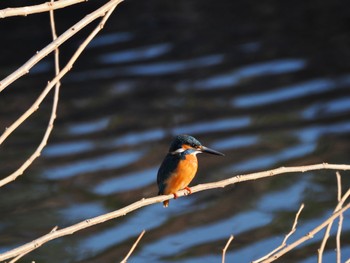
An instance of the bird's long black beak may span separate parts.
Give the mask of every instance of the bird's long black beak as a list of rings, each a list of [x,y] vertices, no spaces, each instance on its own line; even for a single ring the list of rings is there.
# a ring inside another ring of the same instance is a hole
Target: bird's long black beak
[[[208,153],[216,155],[224,156],[224,154],[215,150],[209,148],[204,146],[202,146],[201,149],[202,152],[207,153]]]

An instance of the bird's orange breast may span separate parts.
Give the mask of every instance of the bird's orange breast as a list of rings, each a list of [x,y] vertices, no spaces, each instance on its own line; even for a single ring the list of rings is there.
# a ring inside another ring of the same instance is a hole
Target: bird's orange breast
[[[176,193],[178,190],[183,189],[188,186],[193,179],[197,171],[198,165],[197,159],[195,155],[188,154],[185,159],[179,161],[177,168],[172,174],[166,182],[166,186],[164,190],[164,194],[167,194]]]

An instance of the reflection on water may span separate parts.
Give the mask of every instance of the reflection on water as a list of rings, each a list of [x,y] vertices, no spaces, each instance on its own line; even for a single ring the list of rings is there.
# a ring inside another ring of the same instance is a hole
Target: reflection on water
[[[193,134],[205,145],[226,153],[224,158],[199,155],[199,172],[193,184],[209,182],[239,174],[285,166],[311,164],[324,162],[349,163],[350,93],[348,46],[337,42],[349,33],[337,25],[346,24],[336,12],[330,12],[328,5],[350,11],[347,2],[313,1],[307,17],[303,17],[303,5],[296,3],[257,3],[244,5],[238,1],[225,1],[214,7],[207,1],[173,2],[169,4],[157,0],[151,5],[138,1],[124,3],[124,8],[113,17],[102,33],[94,39],[68,76],[63,80],[57,120],[51,137],[41,156],[24,175],[0,191],[0,252],[41,236],[57,225],[61,228],[98,215],[118,209],[142,198],[157,195],[156,175],[173,135],[181,133]],[[305,203],[305,208],[299,219],[298,228],[291,240],[303,236],[330,214],[336,201],[336,181],[333,171],[282,175],[272,178],[242,183],[233,187],[202,192],[172,201],[166,210],[160,204],[155,204],[44,246],[23,259],[41,262],[114,262],[123,258],[141,231],[146,230],[145,236],[131,257],[131,262],[221,262],[222,249],[232,233],[235,238],[226,254],[227,262],[248,262],[264,255],[279,245],[290,228],[301,203]],[[32,118],[0,147],[1,177],[14,171],[35,148],[43,133],[52,101],[48,98]],[[21,111],[33,102],[39,89],[54,73],[50,58],[35,66],[27,78],[6,89],[0,96],[1,126],[2,130],[19,116]],[[0,75],[34,54],[29,43],[52,36],[49,32],[35,30],[36,38],[26,38],[25,27],[19,27],[16,31],[6,30],[1,42],[14,47],[10,63],[6,63],[6,53],[0,65]],[[323,235],[317,235],[298,251],[284,257],[283,262],[315,262],[317,248]],[[342,251],[344,260],[350,257],[350,223],[346,219],[343,226]],[[333,17],[321,27],[305,20],[310,15],[322,21],[319,11]],[[330,245],[323,254],[326,262],[335,262],[334,245]],[[349,172],[341,172],[345,189],[350,185]],[[81,42],[76,39],[63,47],[72,50]],[[37,28],[41,23],[29,18],[25,21]],[[75,18],[67,16],[60,20],[56,24],[65,23]],[[16,44],[24,42],[29,44],[16,48]],[[84,11],[78,7],[76,14]]]
[[[88,122],[88,123],[73,124],[72,126],[68,128],[68,132],[73,135],[80,135],[84,134],[97,132],[103,130],[107,128],[109,121],[109,119],[108,118],[104,118],[102,119]]]
[[[224,87],[229,88],[238,84],[246,79],[262,76],[274,75],[277,74],[288,73],[301,70],[304,68],[305,64],[304,60],[298,59],[283,59],[285,60],[280,60],[261,63],[251,65],[240,68],[231,72],[200,81],[196,83],[192,84],[195,88],[202,89],[222,88]]]
[[[236,136],[219,140],[216,140],[211,146],[215,149],[224,150],[231,149],[235,149],[243,147],[247,147],[258,143],[259,137],[254,135],[247,135],[243,136]]]
[[[161,44],[159,45],[149,46],[136,49],[132,50],[126,50],[118,52],[104,54],[99,57],[99,62],[103,64],[114,64],[126,62],[139,61],[156,58],[157,57],[162,55],[165,54],[171,50],[172,46],[171,44]]]
[[[154,183],[155,181],[154,175],[157,174],[158,167],[154,167],[156,168],[145,169],[138,171],[119,176],[115,178],[108,179],[103,181],[98,185],[95,188],[94,192],[100,194],[105,195],[132,190],[133,189],[138,189]]]
[[[248,159],[240,163],[237,163],[227,168],[229,172],[241,171],[245,172],[250,170],[267,169],[270,167],[276,166],[279,163],[285,161],[303,157],[307,155],[312,153],[315,149],[316,145],[311,143],[307,144],[303,144],[290,147],[278,152],[259,156],[254,158]]]
[[[101,48],[101,47],[120,43],[129,41],[133,39],[134,37],[132,33],[128,32],[115,32],[107,34],[102,34],[95,37],[88,46],[87,48],[89,49],[92,48]]]
[[[234,118],[217,120],[209,122],[205,122],[190,124],[191,125],[178,126],[180,127],[174,129],[174,133],[177,134],[195,134],[208,133],[218,131],[232,130],[243,127],[248,126],[250,123],[250,118],[248,117],[241,117],[239,118]]]
[[[262,92],[258,94],[251,94],[244,96],[238,97],[231,103],[237,107],[251,107],[265,105],[302,97],[305,96],[324,92],[333,88],[334,86],[332,81],[324,79],[314,80],[305,83],[301,83],[293,86],[267,92]]]
[[[335,114],[349,111],[350,109],[350,97],[341,97],[343,98],[339,98],[329,101],[330,102],[318,103],[313,104],[302,112],[303,117],[306,119],[312,119],[322,114],[324,115]]]
[[[46,147],[43,152],[43,155],[47,157],[55,157],[72,155],[77,154],[84,152],[90,151],[94,149],[94,145],[92,142],[86,141],[76,141],[72,142],[66,143],[53,144]]]
[[[111,68],[96,70],[92,70],[76,73],[70,74],[69,80],[75,82],[85,80],[105,79],[109,79],[118,76],[155,76],[172,74],[186,72],[184,71],[188,70],[205,67],[213,66],[221,63],[223,59],[223,55],[210,55],[186,60],[176,61],[157,62],[151,63],[139,64],[131,66],[126,66],[119,68]]]
[[[53,179],[57,179],[69,177],[74,176],[79,174],[88,173],[110,169],[114,169],[129,165],[135,162],[141,158],[144,153],[143,151],[135,151],[131,152],[126,152],[109,154],[109,155],[100,156],[97,158],[79,161],[73,162],[63,165],[56,167],[47,168],[43,174],[46,178]]]
[[[144,257],[148,255],[153,262],[157,258],[152,258],[152,255],[157,255],[157,250],[162,246],[162,254],[166,257],[180,254],[189,247],[194,247],[206,243],[210,243],[227,237],[229,233],[235,232],[237,234],[242,233],[250,229],[254,230],[254,229],[267,224],[272,220],[271,216],[261,212],[252,211],[248,213],[238,214],[230,218],[215,222],[215,224],[209,224],[194,228],[187,231],[182,231],[166,237],[150,244],[147,244],[140,253],[145,253]],[[186,242],[179,242],[179,240],[186,240]]]

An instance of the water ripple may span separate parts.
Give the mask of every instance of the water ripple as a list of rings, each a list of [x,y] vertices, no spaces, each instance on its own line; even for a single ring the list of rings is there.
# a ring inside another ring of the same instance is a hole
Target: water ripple
[[[213,66],[219,64],[224,60],[224,56],[220,54],[211,55],[189,59],[187,60],[173,61],[157,62],[121,67],[87,70],[87,71],[71,73],[67,79],[72,82],[85,81],[95,79],[111,79],[117,76],[158,76],[170,74],[181,73],[185,72],[188,70],[205,67]]]
[[[128,50],[126,50],[118,52],[109,53],[99,56],[98,60],[102,63],[105,64],[114,64],[128,62],[145,60],[153,58],[155,58],[164,54],[165,54],[171,50],[173,45],[168,43],[164,43],[166,44],[160,44]]]
[[[339,98],[329,101],[330,102],[318,103],[313,104],[307,108],[302,112],[302,115],[304,119],[313,119],[322,116],[339,113],[346,112],[350,110],[350,97],[341,97],[343,98]]]
[[[108,126],[110,118],[103,118],[101,119],[100,119],[83,123],[73,124],[68,128],[68,133],[74,135],[80,135],[92,133],[97,132],[103,130]]]
[[[236,235],[245,231],[250,230],[267,224],[272,221],[272,216],[268,215],[269,214],[253,211],[250,212],[242,213],[226,219],[202,226],[179,232],[158,240],[145,246],[140,254],[146,258],[156,260],[155,256],[158,257],[160,253],[164,256],[171,256],[182,252],[190,247],[210,242],[228,237],[228,233],[235,233]],[[134,258],[135,262],[144,262],[139,259]]]
[[[159,167],[153,167],[153,168],[141,170],[141,171],[134,172],[119,176],[115,178],[111,178],[104,181],[96,186],[93,191],[98,194],[102,195],[106,195],[118,193],[136,189],[143,187],[155,182],[156,175]]]
[[[93,150],[94,149],[94,145],[92,142],[88,141],[72,141],[74,142],[59,143],[55,144],[51,144],[45,147],[43,151],[43,156],[50,157],[57,157],[69,155],[76,154]]]
[[[282,60],[277,60],[249,65],[224,74],[222,74],[203,80],[193,83],[192,86],[198,89],[209,89],[230,87],[234,86],[238,84],[244,79],[262,76],[269,75],[273,75],[298,71],[304,69],[306,64],[305,60],[301,59],[280,59]]]
[[[299,140],[305,143],[315,143],[323,136],[327,134],[348,133],[350,132],[350,122],[341,122],[331,125],[317,125],[297,130],[299,131],[294,131],[293,134],[300,138],[299,139]]]
[[[211,121],[207,122],[203,122],[192,124],[180,126],[174,129],[173,128],[173,133],[176,134],[199,134],[203,133],[219,131],[232,130],[248,126],[251,122],[250,117],[246,116],[243,117],[231,118]]]
[[[132,132],[125,135],[118,136],[118,138],[113,141],[108,143],[109,146],[118,146],[131,145],[135,145],[140,144],[144,142],[148,142],[152,141],[159,140],[165,137],[165,131],[164,131],[160,129],[151,129],[153,130],[149,130],[138,132]]]
[[[99,35],[94,38],[88,46],[87,48],[93,48],[102,47],[108,45],[115,44],[119,43],[126,42],[133,39],[134,37],[132,33],[126,32],[117,32],[119,33],[115,33],[105,34]]]
[[[144,155],[144,151],[134,151],[130,152],[114,153],[89,159],[82,161],[72,162],[68,164],[58,165],[57,167],[47,168],[43,175],[45,178],[52,179],[62,179],[78,175],[79,174],[100,171],[110,169],[114,169],[126,166],[140,159]]]
[[[258,143],[259,139],[259,137],[255,135],[247,135],[245,136],[235,136],[228,138],[218,140],[212,143],[211,146],[215,149],[224,150],[231,149],[235,149],[250,146]]]
[[[144,229],[150,230],[161,225],[165,222],[169,215],[166,213],[164,213],[164,209],[161,205],[157,206],[149,206],[132,214],[133,215],[128,216],[128,220],[113,227],[109,227],[108,229],[95,233],[89,237],[81,241],[79,245],[79,249],[82,252],[77,254],[82,257],[88,257],[87,253],[97,253],[107,249],[110,247],[131,237],[136,236]]]
[[[61,210],[60,212],[65,220],[67,221],[76,222],[81,220],[85,220],[87,218],[91,218],[97,216],[98,216],[107,212],[103,205],[103,204],[96,202],[93,202],[89,203],[80,203],[74,204]]]
[[[219,64],[223,61],[224,55],[208,55],[210,56],[205,56],[191,59],[187,60],[167,62],[162,62],[150,63],[142,65],[138,65],[126,67],[120,69],[114,74],[125,75],[137,75],[141,76],[160,75],[170,74],[183,72],[191,69],[211,66]]]
[[[236,107],[244,108],[264,105],[268,105],[274,103],[280,102],[293,99],[298,98],[309,95],[321,93],[328,90],[332,89],[334,86],[334,82],[329,79],[318,79],[285,87],[275,90],[240,96],[232,100],[232,105]]]
[[[252,158],[231,166],[227,168],[227,172],[238,171],[242,172],[244,171],[260,169],[268,168],[282,161],[287,161],[291,159],[298,158],[302,157],[313,152],[316,148],[316,143],[306,143],[286,148],[279,152],[272,154],[268,154]]]
[[[258,204],[257,205],[261,211],[270,212],[275,212],[295,210],[295,207],[299,206],[303,199],[303,192],[308,189],[311,189],[312,185],[306,177],[302,177],[298,182],[298,184],[294,184],[287,188],[281,189],[283,190],[268,193],[258,200]]]

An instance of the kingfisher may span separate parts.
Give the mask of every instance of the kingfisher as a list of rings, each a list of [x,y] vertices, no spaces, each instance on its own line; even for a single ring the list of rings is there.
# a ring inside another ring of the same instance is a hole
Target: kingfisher
[[[165,157],[158,171],[157,178],[157,182],[159,190],[158,195],[164,195],[173,194],[175,200],[177,197],[176,191],[186,189],[190,195],[192,190],[188,186],[196,174],[198,166],[198,163],[196,155],[199,153],[206,153],[223,156],[224,154],[204,146],[196,139],[189,135],[178,135],[173,140],[170,146],[168,154]],[[169,199],[163,202],[163,207],[168,207],[169,203]]]

